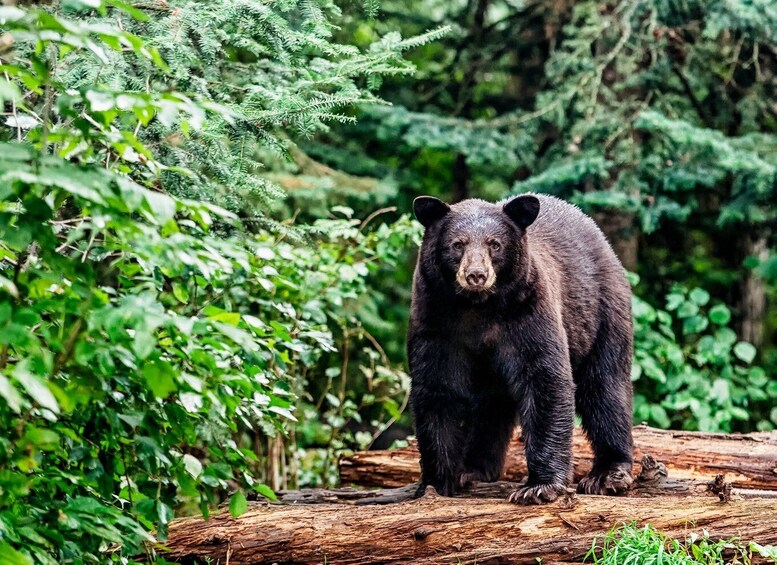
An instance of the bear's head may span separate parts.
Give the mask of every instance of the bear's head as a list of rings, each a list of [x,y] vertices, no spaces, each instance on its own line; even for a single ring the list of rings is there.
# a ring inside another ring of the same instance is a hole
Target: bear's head
[[[422,269],[437,270],[446,283],[452,285],[456,294],[463,295],[475,302],[484,301],[489,295],[497,292],[500,280],[511,280],[507,275],[513,272],[521,256],[526,228],[533,223],[539,213],[540,203],[537,197],[532,195],[522,195],[503,203],[494,204],[479,200],[466,200],[451,206],[434,197],[422,196],[414,200],[414,215],[425,228],[424,244],[422,251]]]

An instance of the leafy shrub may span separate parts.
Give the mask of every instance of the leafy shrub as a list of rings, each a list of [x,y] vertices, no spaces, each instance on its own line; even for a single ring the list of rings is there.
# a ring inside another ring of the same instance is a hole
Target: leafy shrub
[[[751,344],[738,340],[734,331],[727,326],[732,318],[729,310],[724,304],[710,304],[710,294],[700,288],[688,289],[677,286],[666,296],[666,310],[654,308],[636,295],[633,299],[633,312],[635,323],[635,349],[632,379],[635,383],[635,422],[644,421],[663,428],[669,427],[710,431],[744,431],[754,426],[762,430],[773,429],[777,422],[777,411],[767,409],[777,401],[777,382],[769,380],[763,368],[753,364],[757,351]]]
[[[356,331],[365,282],[417,232],[406,218],[372,231],[351,218],[321,222],[311,228],[265,230],[212,203],[185,197],[225,192],[233,177],[218,165],[232,166],[243,186],[270,186],[253,174],[260,164],[243,165],[232,158],[241,152],[227,132],[250,131],[252,145],[282,138],[283,115],[258,127],[247,106],[219,104],[208,96],[205,68],[181,68],[183,58],[168,68],[154,42],[126,30],[144,31],[149,17],[121,2],[70,2],[49,10],[0,7],[1,67],[0,100],[8,114],[0,143],[0,555],[14,563],[126,562],[164,536],[174,514],[197,506],[204,515],[231,490],[233,515],[246,510],[246,491],[274,497],[267,485],[261,439],[284,432],[295,417],[297,398],[307,399],[306,387],[338,345],[338,331]],[[270,7],[262,2],[247,2],[224,12],[222,43],[197,46],[232,73],[244,69],[238,36],[257,14],[267,23],[241,45],[254,55],[256,85],[274,85],[274,73],[261,71],[258,54],[278,73],[287,72],[285,86],[309,102],[320,95],[320,103],[285,110],[293,125],[306,133],[337,117],[337,106],[373,96],[355,84],[359,75],[408,70],[398,54],[409,46],[395,37],[364,56],[351,47],[328,44],[324,13],[309,2]],[[160,7],[171,25],[177,16],[206,17],[213,2],[177,2]],[[365,374],[366,390],[358,402],[378,404],[395,389]],[[167,86],[187,79],[199,84],[198,101]],[[273,113],[270,103],[253,99],[250,110]],[[327,69],[320,82],[310,81],[310,66]],[[186,153],[202,157],[187,164],[171,156]],[[231,207],[248,221],[261,217],[261,209],[247,218],[240,206]],[[347,70],[336,82],[327,74]],[[141,22],[107,6],[119,6]],[[145,76],[142,86],[131,82],[132,77]]]

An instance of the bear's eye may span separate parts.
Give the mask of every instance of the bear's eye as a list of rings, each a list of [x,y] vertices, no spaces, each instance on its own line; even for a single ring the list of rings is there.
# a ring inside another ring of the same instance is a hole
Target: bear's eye
[[[464,246],[463,242],[459,241],[455,241],[452,246],[454,250],[459,251],[461,251],[462,250]]]
[[[497,241],[494,240],[490,242],[490,246],[493,251],[499,251],[501,248],[501,244]]]

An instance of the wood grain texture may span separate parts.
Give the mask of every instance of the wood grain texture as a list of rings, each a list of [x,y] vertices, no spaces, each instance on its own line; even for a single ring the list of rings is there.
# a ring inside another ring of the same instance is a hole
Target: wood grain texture
[[[638,463],[646,453],[665,463],[672,478],[710,481],[721,473],[735,488],[777,490],[777,432],[745,434],[724,434],[660,430],[646,426],[636,426],[633,431],[635,450],[635,475],[639,472]],[[399,487],[418,480],[420,473],[417,449],[413,446],[392,450],[358,452],[340,460],[340,484],[367,487]],[[519,481],[526,476],[526,468],[522,443],[517,433],[510,443],[502,478],[509,481]],[[587,440],[580,429],[576,429],[574,436],[574,478],[576,482],[589,472],[592,462],[592,454]]]
[[[469,563],[488,564],[536,564],[539,557],[545,562],[580,563],[596,536],[604,534],[615,524],[635,520],[640,524],[649,523],[671,536],[683,539],[691,532],[706,529],[711,537],[724,539],[736,537],[765,544],[777,544],[777,517],[774,500],[756,499],[719,503],[715,497],[679,497],[625,498],[581,496],[538,507],[515,506],[500,499],[467,499],[441,498],[430,489],[425,497],[412,501],[386,505],[304,504],[252,504],[248,512],[236,520],[225,512],[212,516],[207,522],[200,518],[178,519],[170,524],[166,558],[189,563],[206,560],[233,565],[253,565],[277,563],[318,563],[345,564],[392,563],[441,564]]]

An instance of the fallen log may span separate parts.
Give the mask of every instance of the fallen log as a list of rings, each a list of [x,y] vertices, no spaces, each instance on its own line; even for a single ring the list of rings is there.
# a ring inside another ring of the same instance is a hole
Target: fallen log
[[[665,463],[672,478],[708,482],[722,473],[735,489],[777,490],[777,432],[764,432],[748,434],[728,434],[661,430],[642,425],[633,428],[635,463],[648,454]],[[399,487],[418,480],[420,473],[417,450],[414,444],[409,447],[389,450],[358,452],[340,459],[340,484],[367,487]],[[502,478],[508,481],[520,481],[527,473],[521,439],[517,433],[510,443]],[[592,464],[592,453],[587,440],[580,429],[576,429],[574,436],[574,480],[577,481],[588,473]]]
[[[424,497],[412,501],[382,506],[331,504],[277,504],[253,503],[247,512],[236,520],[225,512],[211,516],[208,521],[198,518],[176,519],[170,525],[165,558],[186,563],[210,561],[235,565],[255,565],[277,563],[319,563],[354,564],[411,562],[416,564],[491,563],[536,564],[539,557],[545,562],[580,563],[596,537],[604,534],[619,523],[636,521],[640,525],[649,523],[669,536],[683,539],[693,531],[700,533],[704,528],[712,539],[737,538],[766,545],[777,543],[777,516],[774,499],[749,499],[722,503],[713,497],[678,497],[624,498],[571,495],[553,504],[528,507],[516,506],[502,500],[441,498],[430,487]]]
[[[726,480],[724,475],[719,475],[712,481],[702,481],[684,478],[676,479],[669,476],[666,466],[648,454],[641,459],[641,469],[627,496],[643,498],[661,496],[685,497],[694,496],[717,496],[723,501],[748,498],[770,498],[777,501],[777,491],[735,488]],[[412,500],[419,486],[416,482],[402,487],[373,490],[367,490],[348,487],[337,489],[305,489],[293,491],[282,491],[278,493],[279,500],[285,503],[298,504],[312,504],[329,503],[362,505],[369,504],[390,504]],[[496,498],[507,499],[508,495],[516,488],[517,483],[504,481],[490,483],[474,482],[454,495],[455,498]]]

